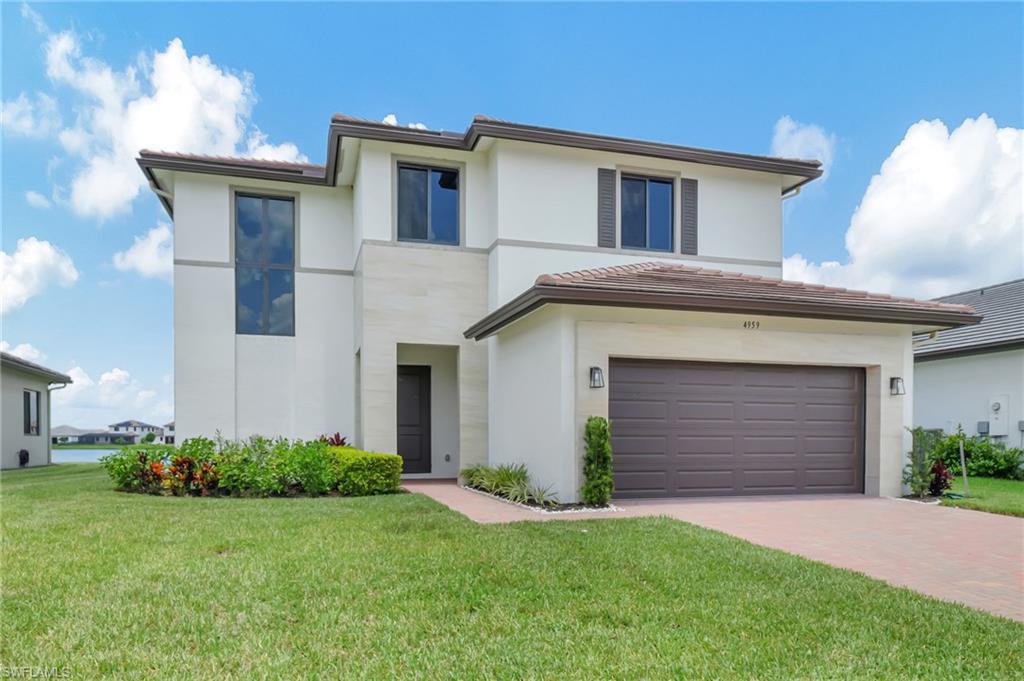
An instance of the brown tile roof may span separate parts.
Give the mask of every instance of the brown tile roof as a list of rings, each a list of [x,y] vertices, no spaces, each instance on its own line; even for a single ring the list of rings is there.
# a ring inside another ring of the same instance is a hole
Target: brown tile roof
[[[554,303],[759,314],[764,315],[900,323],[945,328],[975,323],[981,319],[970,306],[919,300],[724,271],[660,262],[608,267],[539,276],[533,287],[487,316],[465,332],[465,336],[481,340],[544,304]]]

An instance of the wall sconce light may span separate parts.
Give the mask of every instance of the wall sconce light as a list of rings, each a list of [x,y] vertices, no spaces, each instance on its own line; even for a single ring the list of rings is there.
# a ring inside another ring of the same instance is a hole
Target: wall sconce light
[[[890,377],[890,394],[894,396],[903,395],[905,394],[905,388],[903,379],[900,377]]]
[[[605,385],[603,371],[601,367],[594,366],[590,368],[590,388],[603,388]]]

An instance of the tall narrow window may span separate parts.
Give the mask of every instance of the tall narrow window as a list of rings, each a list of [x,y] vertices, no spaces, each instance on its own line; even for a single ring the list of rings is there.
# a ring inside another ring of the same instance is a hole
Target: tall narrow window
[[[236,333],[243,334],[294,336],[294,262],[295,222],[293,199],[240,194],[235,194],[235,266],[236,288]]]
[[[40,391],[25,389],[23,393],[24,419],[24,434],[29,435],[39,435],[40,431],[39,415],[40,411]]]
[[[673,209],[674,201],[672,180],[667,180],[623,175],[621,183],[621,247],[626,248],[635,248],[671,252],[673,248]]]
[[[404,164],[399,164],[398,169],[398,199],[397,203],[398,239],[404,241],[417,241],[446,244],[459,244],[459,173],[456,169],[434,168]]]

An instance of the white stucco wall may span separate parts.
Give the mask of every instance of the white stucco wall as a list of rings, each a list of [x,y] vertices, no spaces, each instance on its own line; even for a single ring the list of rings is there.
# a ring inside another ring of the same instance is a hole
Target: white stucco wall
[[[499,140],[489,152],[495,156],[498,182],[497,238],[588,246],[597,246],[597,168],[615,168],[621,172],[689,178],[698,180],[698,252],[709,257],[782,261],[781,178],[777,175],[660,159]]]
[[[0,371],[0,458],[0,469],[19,469],[18,452],[23,449],[29,452],[29,461],[27,465],[31,467],[50,464],[50,417],[48,383],[42,378],[5,366]],[[39,391],[39,435],[25,435],[24,430],[24,413],[23,392],[26,389]]]
[[[490,304],[492,309],[500,306],[530,288],[540,274],[567,272],[584,269],[657,261],[779,278],[781,274],[781,268],[775,265],[736,261],[715,260],[708,258],[663,257],[656,253],[642,253],[593,248],[585,250],[559,249],[543,247],[500,244],[490,251]]]
[[[1005,440],[1011,446],[1021,447],[1021,433],[1018,429],[1018,422],[1024,419],[1024,349],[1012,350],[917,362],[915,366],[916,394],[914,405],[914,424],[927,428],[939,428],[952,433],[960,423],[968,435],[976,434],[977,421],[990,420],[989,409],[990,399],[1003,395],[1009,398],[1003,409],[1007,415],[1008,434]]]
[[[498,383],[492,392],[490,461],[520,460],[519,450],[531,452],[528,464],[540,483],[555,484],[563,501],[575,501],[581,481],[584,423],[590,415],[608,416],[608,389],[589,388],[589,367],[600,366],[608,377],[609,357],[628,357],[712,361],[849,366],[866,368],[865,494],[895,496],[902,492],[900,478],[909,441],[905,429],[911,422],[914,385],[910,328],[900,325],[594,307],[548,306],[501,331],[493,345],[496,349],[491,368]],[[907,386],[907,396],[889,396],[889,377],[902,376]],[[508,380],[517,386],[506,402],[494,402],[497,392],[507,396]],[[756,332],[742,328],[742,322],[753,318],[761,323]],[[530,433],[526,435],[520,426],[525,411]],[[530,447],[520,447],[525,436]]]
[[[574,433],[574,410],[573,361],[574,328],[571,320],[558,308],[552,306],[542,309],[489,340],[491,355],[489,454],[489,464],[526,464],[533,484],[551,488],[561,501],[574,501],[578,494],[572,449]]]
[[[351,188],[305,187],[301,185],[204,176],[182,176],[175,182],[175,293],[174,306],[175,364],[175,415],[179,442],[197,435],[212,436],[218,431],[228,439],[256,434],[308,438],[336,430],[351,436],[355,427],[353,274],[354,261]],[[295,337],[236,335],[231,198],[232,189],[250,192],[286,192],[296,197]]]

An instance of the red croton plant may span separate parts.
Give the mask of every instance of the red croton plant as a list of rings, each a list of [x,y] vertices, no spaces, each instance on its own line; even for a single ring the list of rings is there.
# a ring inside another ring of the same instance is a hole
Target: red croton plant
[[[341,435],[340,432],[337,432],[331,436],[325,435],[320,436],[319,440],[331,446],[343,447],[348,446],[347,438]]]

